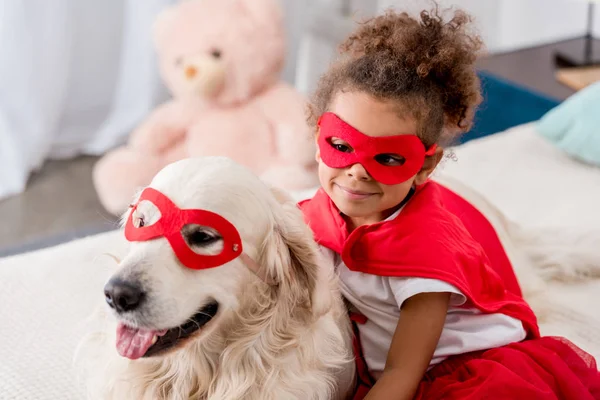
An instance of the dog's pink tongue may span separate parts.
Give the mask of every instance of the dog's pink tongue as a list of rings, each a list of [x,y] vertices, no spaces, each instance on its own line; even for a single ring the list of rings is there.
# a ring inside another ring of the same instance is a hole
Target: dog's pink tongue
[[[117,327],[116,344],[117,350],[121,356],[134,360],[142,357],[152,345],[153,337],[164,335],[166,331],[147,330],[130,327],[123,324],[119,323]]]

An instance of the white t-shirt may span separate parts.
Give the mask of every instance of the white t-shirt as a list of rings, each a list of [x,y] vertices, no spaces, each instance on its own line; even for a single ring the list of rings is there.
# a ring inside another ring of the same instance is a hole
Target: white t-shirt
[[[449,356],[480,350],[494,348],[521,341],[527,336],[521,321],[503,314],[482,314],[478,309],[461,307],[466,301],[466,297],[454,286],[440,280],[420,278],[407,278],[385,277],[352,271],[342,262],[339,255],[328,249],[323,248],[326,255],[332,257],[340,278],[341,292],[357,311],[367,318],[366,324],[357,324],[364,357],[370,373],[375,379],[379,378],[384,369],[392,338],[401,314],[400,309],[404,301],[419,293],[444,292],[451,293],[450,305],[441,336],[431,361],[430,367],[442,361]],[[388,219],[396,218],[397,212]]]

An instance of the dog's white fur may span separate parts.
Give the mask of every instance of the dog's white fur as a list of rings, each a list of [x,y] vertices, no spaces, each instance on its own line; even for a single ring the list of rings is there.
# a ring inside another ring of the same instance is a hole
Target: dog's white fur
[[[183,160],[167,166],[155,177],[150,186],[167,195],[179,207],[211,210],[228,219],[240,232],[245,252],[260,265],[277,285],[268,285],[249,270],[238,258],[220,267],[202,270],[190,270],[180,265],[165,238],[131,244],[130,250],[115,273],[124,280],[134,276],[143,284],[148,297],[141,310],[119,317],[131,324],[152,329],[163,329],[181,325],[212,297],[220,303],[220,309],[216,317],[180,347],[164,355],[132,361],[119,356],[115,348],[115,316],[104,309],[104,326],[81,341],[76,360],[78,368],[84,375],[89,399],[168,399],[229,400],[344,399],[353,388],[354,374],[350,326],[338,289],[333,267],[323,258],[295,203],[283,193],[269,188],[248,170],[226,158],[210,157]],[[156,208],[142,201],[138,208],[148,225],[160,218]]]

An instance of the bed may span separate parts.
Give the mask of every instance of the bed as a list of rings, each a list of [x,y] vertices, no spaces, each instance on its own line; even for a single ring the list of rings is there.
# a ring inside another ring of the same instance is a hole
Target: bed
[[[85,320],[103,300],[102,288],[108,276],[108,266],[115,261],[102,253],[109,252],[118,256],[125,252],[126,244],[120,232],[114,231],[88,237],[50,248],[0,259],[0,279],[2,286],[0,293],[0,355],[0,399],[38,400],[55,399],[82,399],[83,395],[70,364],[77,342],[85,330]],[[478,198],[483,207],[501,211],[504,225],[517,221],[525,231],[562,232],[560,243],[547,248],[548,252],[563,251],[562,256],[553,258],[544,251],[539,261],[548,263],[575,262],[593,263],[597,252],[591,247],[594,238],[600,238],[600,214],[596,209],[600,201],[600,169],[583,164],[570,158],[537,134],[535,124],[525,124],[495,135],[470,141],[453,149],[453,156],[446,158],[433,177],[443,183],[459,186]],[[564,335],[596,357],[600,358],[600,313],[595,309],[600,302],[600,280],[591,278],[562,279],[546,283],[536,304],[543,313],[541,320],[542,333],[549,335]],[[530,284],[527,270],[518,274],[526,285]],[[310,195],[312,191],[293,194],[299,199]]]

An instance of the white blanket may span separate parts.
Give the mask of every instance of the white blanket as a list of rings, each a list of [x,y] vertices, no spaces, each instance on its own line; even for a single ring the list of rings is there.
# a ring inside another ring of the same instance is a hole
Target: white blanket
[[[490,200],[510,219],[529,227],[574,227],[590,230],[600,230],[600,168],[584,164],[571,158],[537,133],[533,123],[524,125],[481,139],[468,142],[454,149],[455,160],[445,159],[435,173],[444,176],[451,176],[461,180]]]
[[[127,245],[119,232],[110,232],[47,249],[0,260],[0,339],[0,400],[17,399],[21,400],[82,399],[70,362],[78,341],[85,329],[85,320],[96,306],[103,303],[102,287],[108,276],[108,266],[115,262],[102,253],[107,252],[122,256]],[[530,124],[511,131],[469,143],[455,150],[459,161],[447,161],[437,173],[439,181],[451,182],[456,179],[482,193],[511,218],[529,227],[549,226],[575,228],[588,233],[600,228],[600,216],[595,207],[600,204],[600,170],[589,168],[567,158],[535,134]],[[569,284],[552,284],[544,293],[544,304],[549,312],[541,323],[543,334],[563,335],[600,358],[600,315],[595,307],[600,303],[600,281],[591,280],[587,283]],[[477,201],[486,209],[494,208],[477,194]],[[297,198],[305,197],[309,192],[295,194]],[[524,272],[519,277],[530,283]]]
[[[500,210],[508,218],[527,230],[545,235],[551,246],[543,249],[548,254],[539,254],[538,259],[544,258],[543,262],[585,263],[595,269],[597,275],[600,264],[600,169],[572,159],[538,134],[533,123],[513,128],[504,132],[469,142],[454,149],[454,159],[446,159],[436,173],[439,178],[451,177],[458,179],[483,196]],[[587,278],[577,283],[550,282],[542,298],[544,313],[540,326],[543,334],[565,336],[600,360],[600,313],[597,308],[600,303],[600,279]]]

